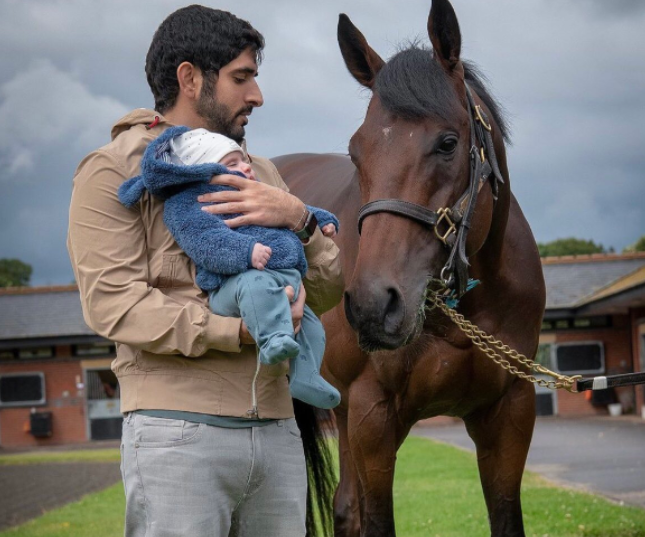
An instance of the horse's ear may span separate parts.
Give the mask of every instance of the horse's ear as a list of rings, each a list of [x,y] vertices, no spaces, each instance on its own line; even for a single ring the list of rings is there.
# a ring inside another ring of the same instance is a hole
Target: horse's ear
[[[439,61],[447,72],[452,73],[457,69],[458,71],[463,69],[460,59],[461,43],[461,36],[458,21],[454,9],[448,0],[433,0],[428,20],[428,35],[433,46],[435,58]]]
[[[340,14],[338,25],[338,40],[343,58],[348,69],[354,78],[361,84],[369,88],[372,88],[377,74],[385,63],[377,53],[370,47],[362,33],[356,28],[346,14]]]

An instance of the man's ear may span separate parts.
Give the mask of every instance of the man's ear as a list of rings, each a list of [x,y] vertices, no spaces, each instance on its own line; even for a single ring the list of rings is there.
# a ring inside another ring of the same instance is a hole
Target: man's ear
[[[179,93],[190,100],[195,100],[199,98],[200,93],[203,80],[203,76],[201,70],[189,62],[185,61],[178,66],[176,71],[179,88]]]

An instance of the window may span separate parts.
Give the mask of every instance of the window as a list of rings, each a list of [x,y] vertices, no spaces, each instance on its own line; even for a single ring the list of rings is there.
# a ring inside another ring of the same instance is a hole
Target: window
[[[547,368],[552,369],[552,344],[548,343],[539,344],[535,359],[534,361],[539,364]]]
[[[10,349],[8,350],[1,350],[0,353],[0,361],[2,361],[13,360],[17,358],[17,351],[14,349]]]
[[[541,330],[546,331],[559,330],[557,331],[570,330],[582,330],[586,329],[610,327],[612,319],[611,316],[595,316],[593,317],[579,317],[568,319],[555,319],[543,320]]]
[[[572,343],[560,344],[556,346],[556,367],[559,372],[569,374],[588,374],[603,373],[605,369],[604,358],[604,350],[601,342],[578,342]]]
[[[555,415],[556,411],[556,406],[557,402],[556,395],[553,390],[535,384],[536,396],[536,415],[541,416]],[[535,362],[549,369],[553,370],[553,343],[539,343],[535,358]],[[541,374],[536,374],[537,379],[552,380],[550,376]]]
[[[6,374],[0,376],[0,406],[28,406],[45,404],[45,381],[43,373],[22,373],[18,374]]]
[[[75,345],[73,352],[75,356],[112,356],[116,354],[115,345],[108,343],[100,343],[98,344],[83,344]]]
[[[53,347],[38,347],[40,348],[35,348],[19,349],[18,354],[19,359],[38,359],[54,357],[55,355]]]

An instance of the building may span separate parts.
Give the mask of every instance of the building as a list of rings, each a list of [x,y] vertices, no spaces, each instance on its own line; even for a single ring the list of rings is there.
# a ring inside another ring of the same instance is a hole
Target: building
[[[115,344],[96,335],[83,321],[77,286],[55,287],[0,289],[0,447],[72,443],[103,439],[120,438],[121,424],[118,383],[110,368],[110,363],[115,354]]]
[[[115,344],[96,335],[84,322],[76,286],[56,287],[0,289],[0,447],[63,444],[120,437],[119,387],[109,365],[115,354]],[[547,291],[547,302],[537,361],[560,373],[592,376],[645,370],[645,254],[546,258],[543,262]],[[537,388],[539,414],[564,416],[606,414],[609,403],[620,403],[623,412],[640,415],[645,404],[645,386],[637,386],[597,393],[590,399],[581,394]]]
[[[611,375],[645,370],[645,253],[616,255],[597,254],[586,256],[572,256],[543,259],[543,268],[547,289],[547,301],[538,354],[539,361],[551,369],[567,374],[581,374],[585,376]],[[620,403],[622,412],[642,415],[644,405],[645,385],[598,392],[586,392],[587,398],[561,390],[556,392],[538,388],[538,405],[540,414],[577,415],[607,414],[607,404]]]

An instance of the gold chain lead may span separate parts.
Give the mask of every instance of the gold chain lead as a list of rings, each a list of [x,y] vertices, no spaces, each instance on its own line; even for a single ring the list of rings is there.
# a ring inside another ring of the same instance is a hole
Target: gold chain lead
[[[473,343],[477,347],[490,359],[512,374],[539,386],[551,389],[565,389],[576,394],[575,382],[582,377],[581,375],[569,376],[559,374],[548,369],[509,347],[485,332],[448,306],[444,302],[435,292],[429,292],[427,299],[452,320]],[[508,358],[526,366],[537,373],[544,374],[552,377],[556,380],[539,379],[533,375],[525,373],[509,362]]]

